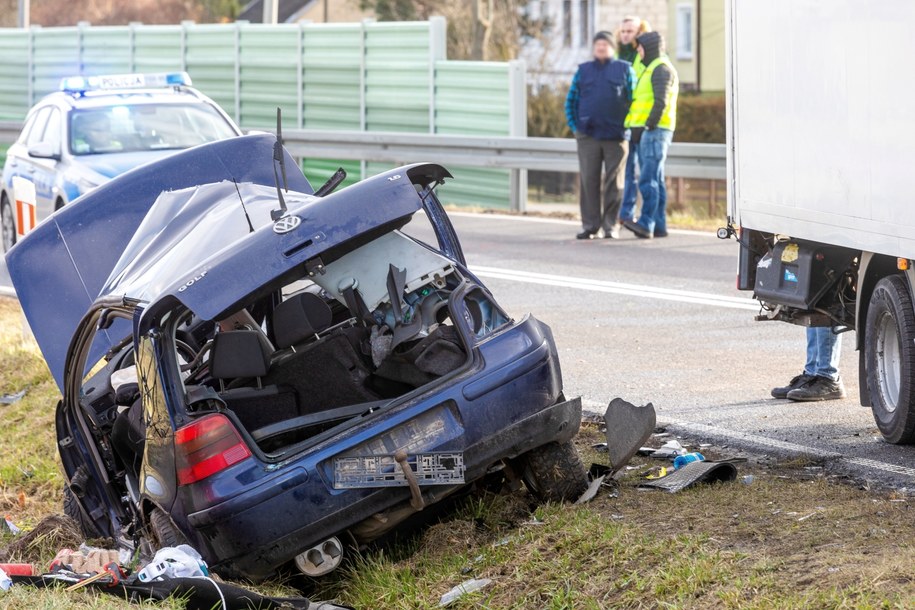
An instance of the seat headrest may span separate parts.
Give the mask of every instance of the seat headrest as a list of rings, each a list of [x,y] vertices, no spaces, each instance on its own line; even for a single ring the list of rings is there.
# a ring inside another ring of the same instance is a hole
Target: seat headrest
[[[273,327],[276,345],[281,349],[297,344],[329,328],[332,322],[332,312],[329,305],[320,297],[312,293],[304,292],[291,297],[282,302],[275,308],[273,316]]]
[[[259,332],[255,330],[236,330],[217,333],[214,337],[210,357],[210,372],[213,377],[219,379],[231,379],[240,378],[263,377],[268,371],[272,351],[265,337]]]

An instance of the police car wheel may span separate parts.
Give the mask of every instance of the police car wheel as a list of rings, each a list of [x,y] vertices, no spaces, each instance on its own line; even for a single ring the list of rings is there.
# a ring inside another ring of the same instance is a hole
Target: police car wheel
[[[0,202],[0,232],[2,232],[2,239],[4,251],[8,251],[16,242],[16,228],[13,213],[7,197],[4,194]]]
[[[915,313],[906,280],[903,276],[888,276],[877,282],[871,297],[867,315],[865,339],[865,366],[867,377],[867,385],[874,417],[880,432],[888,442],[896,444],[909,444],[915,442],[915,359]]]

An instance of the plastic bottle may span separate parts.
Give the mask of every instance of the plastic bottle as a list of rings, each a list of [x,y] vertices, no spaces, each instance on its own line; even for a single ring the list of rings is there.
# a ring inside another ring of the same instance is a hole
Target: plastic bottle
[[[675,470],[680,468],[685,465],[692,462],[705,461],[705,457],[701,453],[697,452],[694,452],[679,456],[677,456],[674,461],[673,464]]]

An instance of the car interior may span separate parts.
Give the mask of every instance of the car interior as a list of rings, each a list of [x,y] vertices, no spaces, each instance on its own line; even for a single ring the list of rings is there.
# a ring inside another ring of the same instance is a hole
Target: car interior
[[[219,321],[205,321],[185,310],[174,327],[175,356],[186,391],[188,412],[192,415],[220,410],[232,416],[268,459],[287,455],[334,432],[338,426],[381,409],[393,400],[461,369],[470,358],[450,313],[458,310],[479,341],[510,320],[481,288],[472,288],[459,303],[448,304],[453,292],[466,281],[450,260],[420,242],[395,231],[328,264],[324,275],[303,275]],[[84,385],[84,408],[99,429],[110,431],[110,443],[121,465],[138,475],[145,441],[143,407],[137,382],[132,342],[127,341]],[[379,259],[379,242],[388,255]]]

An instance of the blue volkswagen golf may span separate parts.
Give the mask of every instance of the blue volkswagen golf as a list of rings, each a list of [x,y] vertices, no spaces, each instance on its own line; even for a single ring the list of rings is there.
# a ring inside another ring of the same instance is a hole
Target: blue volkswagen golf
[[[238,127],[215,102],[191,87],[191,80],[185,72],[153,74],[132,74],[66,78],[61,81],[60,90],[46,96],[30,110],[18,139],[8,150],[0,188],[0,230],[4,252],[40,221],[80,196],[127,170],[196,145],[240,135]],[[16,192],[17,187],[29,191],[29,196]],[[33,204],[34,208],[23,208],[23,202]]]
[[[62,394],[55,419],[65,476],[65,509],[89,535],[113,537],[121,546],[146,553],[185,541],[199,550],[212,568],[225,575],[260,579],[287,563],[313,577],[338,567],[343,556],[388,532],[419,511],[480,481],[515,488],[523,483],[540,499],[560,501],[580,496],[589,481],[571,440],[580,426],[581,402],[564,398],[558,357],[550,328],[530,315],[514,320],[467,266],[460,243],[434,189],[451,175],[437,164],[403,166],[336,191],[332,182],[315,191],[270,134],[246,136],[203,145],[131,171],[99,187],[36,228],[6,255],[10,275],[39,345]]]

